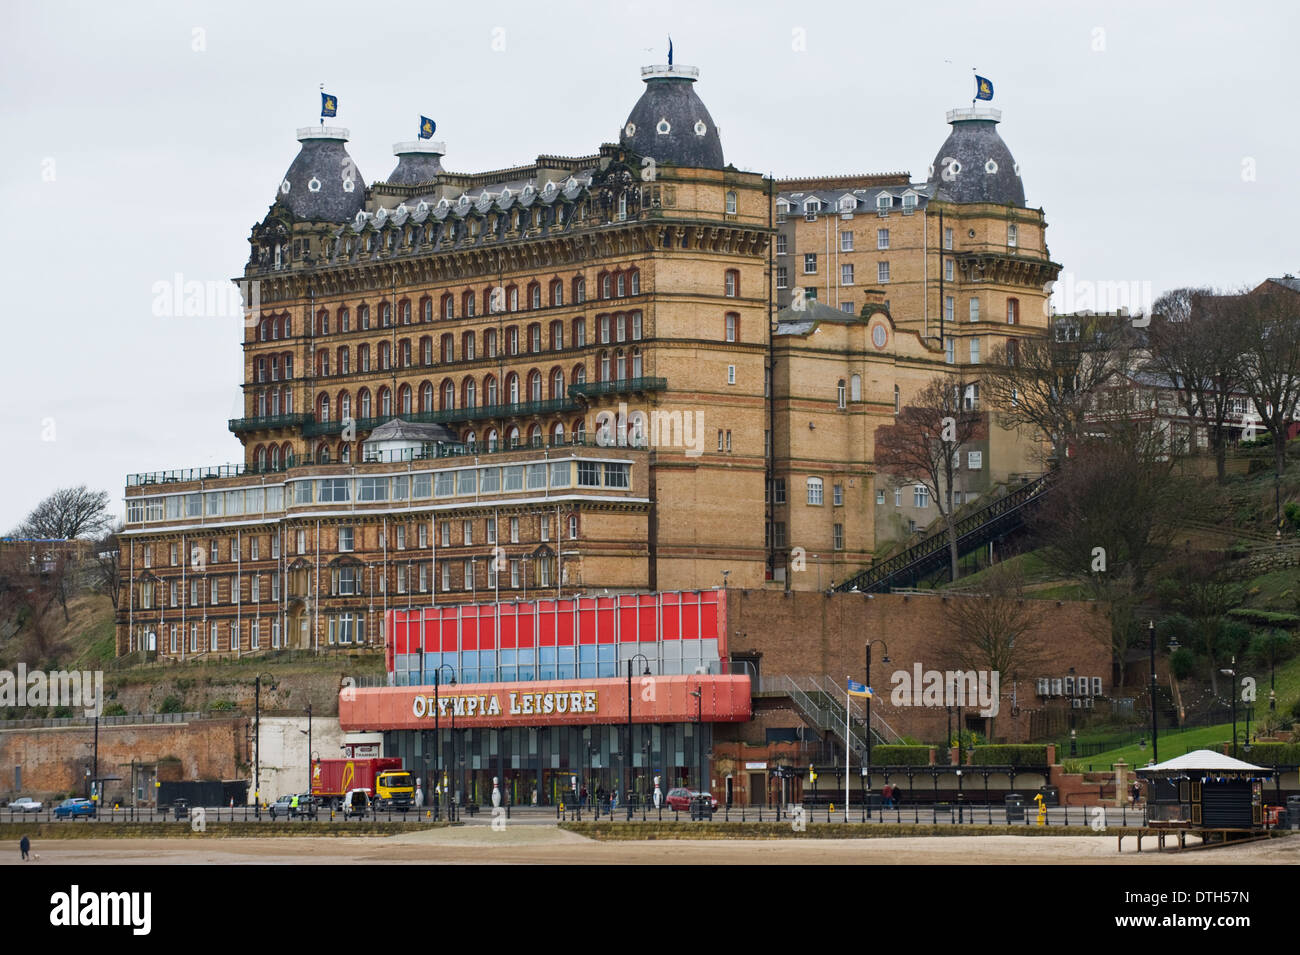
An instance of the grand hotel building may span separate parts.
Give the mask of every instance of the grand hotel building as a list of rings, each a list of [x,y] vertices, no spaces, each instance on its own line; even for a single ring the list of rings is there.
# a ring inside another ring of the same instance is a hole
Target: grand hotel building
[[[245,415],[228,423],[243,446],[243,463],[129,476],[117,647],[175,658],[382,643],[387,611],[501,600],[736,587],[820,589],[869,563],[879,540],[926,519],[923,502],[876,478],[873,433],[936,374],[959,375],[978,406],[978,365],[1007,341],[1045,329],[1045,286],[1059,270],[1047,253],[1043,212],[1026,206],[1018,168],[998,135],[996,110],[958,110],[926,181],[913,183],[905,174],[775,181],[726,163],[715,123],[695,91],[698,70],[678,65],[643,68],[644,90],[614,142],[580,158],[543,155],[526,165],[472,174],[444,170],[441,142],[398,143],[394,170],[367,187],[338,127],[308,126],[265,218],[253,228],[243,282],[258,283],[243,342]],[[1025,441],[993,427],[982,449],[966,459],[972,496],[1029,469]]]

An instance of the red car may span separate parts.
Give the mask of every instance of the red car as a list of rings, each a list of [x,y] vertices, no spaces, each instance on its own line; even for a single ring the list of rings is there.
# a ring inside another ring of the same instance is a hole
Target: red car
[[[706,794],[696,791],[691,791],[684,788],[676,788],[670,790],[665,798],[665,806],[670,810],[675,810],[681,812],[690,812],[692,798],[704,796]],[[719,804],[717,798],[709,795],[712,810],[716,810]]]

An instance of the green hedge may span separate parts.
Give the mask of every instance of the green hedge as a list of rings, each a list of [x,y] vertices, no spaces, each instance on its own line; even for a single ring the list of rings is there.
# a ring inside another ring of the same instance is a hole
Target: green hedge
[[[1271,611],[1253,608],[1235,608],[1228,611],[1228,616],[1245,620],[1254,624],[1293,627],[1300,623],[1300,615],[1293,613],[1278,611]]]
[[[1008,744],[1006,745],[984,745],[976,748],[972,756],[972,764],[977,765],[1047,766],[1047,746],[1039,744]]]
[[[930,746],[896,745],[873,745],[871,760],[873,766],[925,766],[930,764]]]
[[[1249,752],[1238,746],[1237,757],[1246,762],[1261,766],[1295,765],[1300,764],[1300,743],[1264,742],[1253,743]]]

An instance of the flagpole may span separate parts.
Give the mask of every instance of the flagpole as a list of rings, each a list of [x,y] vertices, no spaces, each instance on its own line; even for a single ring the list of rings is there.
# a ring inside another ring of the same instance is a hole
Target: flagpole
[[[851,706],[851,696],[848,691],[846,682],[846,731],[845,736],[846,754],[845,777],[845,800],[844,807],[846,824],[849,820],[850,755],[851,743],[850,716]],[[846,679],[851,682],[851,677]]]

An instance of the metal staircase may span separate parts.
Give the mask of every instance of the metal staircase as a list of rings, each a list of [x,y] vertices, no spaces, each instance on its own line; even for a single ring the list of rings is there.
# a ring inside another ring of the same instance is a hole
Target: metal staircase
[[[1020,487],[960,520],[956,525],[958,554],[962,556],[1023,527],[1028,516],[1043,499],[1050,486],[1051,472]],[[949,542],[946,530],[941,528],[930,537],[914,546],[849,578],[833,588],[838,592],[887,593],[892,587],[906,584],[913,585],[949,563]]]
[[[829,732],[841,741],[845,742],[846,720],[844,700],[845,689],[831,678],[810,676],[802,677],[781,676],[772,680],[764,678],[763,689],[787,693],[806,723],[822,732]],[[848,746],[858,752],[865,750],[865,707],[860,708],[855,699],[850,706],[852,719],[848,728]],[[878,713],[872,712],[871,731],[873,745],[901,742],[901,737]]]

